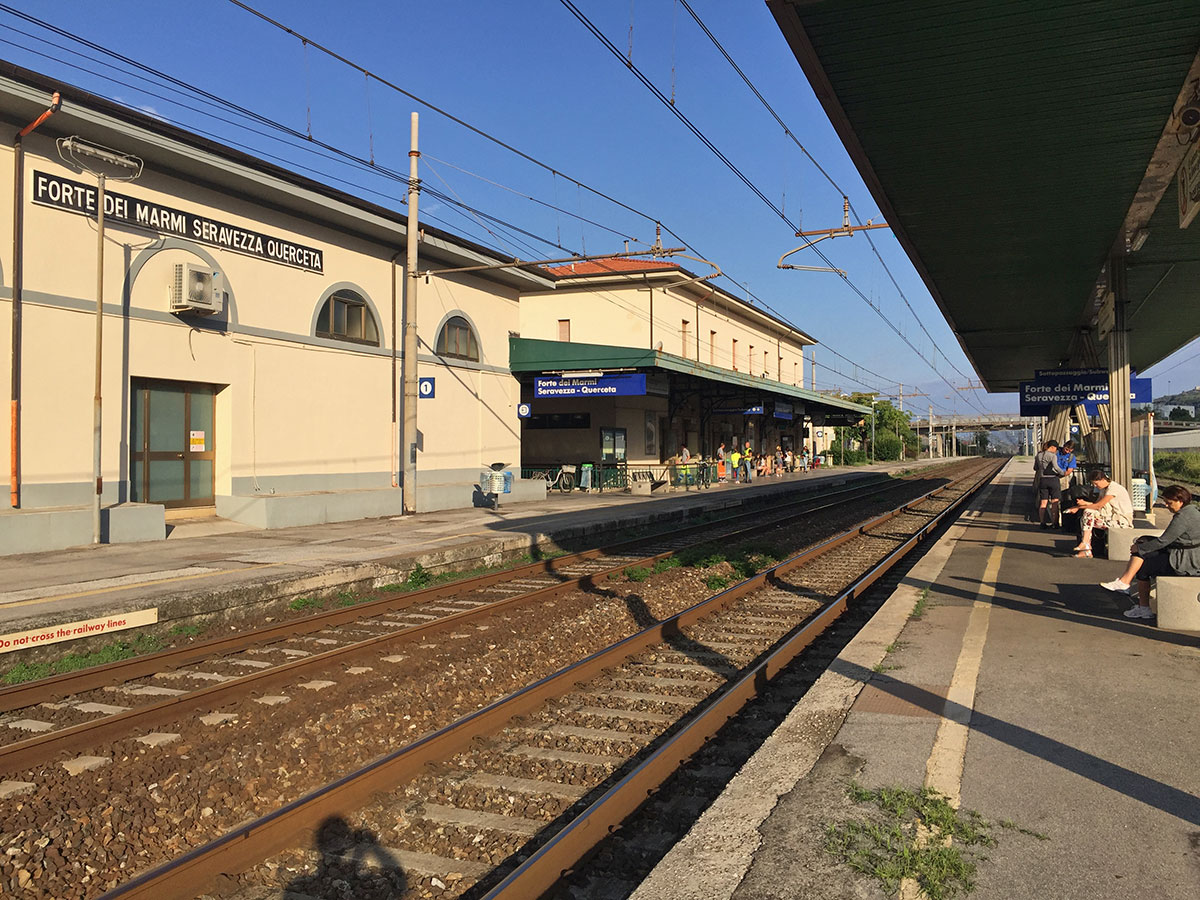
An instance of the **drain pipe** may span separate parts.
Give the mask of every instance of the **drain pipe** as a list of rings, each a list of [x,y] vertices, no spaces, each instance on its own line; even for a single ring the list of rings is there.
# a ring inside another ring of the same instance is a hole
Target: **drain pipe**
[[[20,408],[21,386],[21,327],[23,276],[23,204],[24,168],[23,139],[62,107],[60,92],[54,92],[48,109],[18,132],[14,140],[14,197],[12,281],[11,372],[10,505],[13,509],[20,507]]]

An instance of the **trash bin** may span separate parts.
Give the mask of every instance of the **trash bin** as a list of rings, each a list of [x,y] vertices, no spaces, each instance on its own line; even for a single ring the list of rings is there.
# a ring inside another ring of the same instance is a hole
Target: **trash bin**
[[[580,478],[579,485],[582,490],[590,490],[593,485],[593,476],[595,464],[591,462],[584,462],[580,464]]]

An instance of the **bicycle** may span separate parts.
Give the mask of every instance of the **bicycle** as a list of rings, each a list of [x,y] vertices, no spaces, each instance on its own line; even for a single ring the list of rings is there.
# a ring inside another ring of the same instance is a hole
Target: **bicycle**
[[[563,464],[556,469],[544,469],[535,473],[532,477],[541,478],[548,482],[548,490],[558,489],[563,493],[569,493],[574,490],[576,481],[575,472],[576,474],[576,465]]]

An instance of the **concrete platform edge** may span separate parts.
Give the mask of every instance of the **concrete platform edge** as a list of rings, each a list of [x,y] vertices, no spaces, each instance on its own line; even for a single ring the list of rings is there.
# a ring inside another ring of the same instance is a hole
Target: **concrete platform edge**
[[[599,527],[593,522],[530,532],[500,533],[490,539],[452,545],[443,549],[324,568],[317,572],[262,574],[231,584],[188,589],[186,581],[164,584],[157,596],[135,600],[115,592],[111,600],[89,604],[85,611],[74,607],[48,611],[35,603],[24,607],[21,612],[7,617],[1,630],[11,632],[122,612],[134,608],[158,606],[158,624],[145,630],[159,632],[197,617],[235,623],[247,615],[257,615],[302,596],[329,596],[340,591],[366,591],[403,580],[419,564],[433,573],[506,563],[535,548],[555,550],[560,543],[586,537],[590,540],[627,529],[688,520],[703,514],[757,503],[778,492],[804,494],[872,477],[878,472],[851,470],[826,479],[796,486],[770,484],[766,492],[719,493],[687,506],[659,510],[640,508],[619,513]],[[5,654],[0,662],[4,665],[58,656],[61,652],[86,650],[110,639],[103,636]]]
[[[632,895],[630,900],[726,900],[733,895],[750,867],[760,843],[760,828],[780,799],[806,777],[836,735],[865,684],[838,671],[869,671],[884,660],[887,648],[899,637],[924,590],[935,583],[967,527],[956,522],[920,559],[897,588],[727,786],[714,803],[652,871]],[[972,499],[959,515],[977,507],[995,487],[995,481]]]

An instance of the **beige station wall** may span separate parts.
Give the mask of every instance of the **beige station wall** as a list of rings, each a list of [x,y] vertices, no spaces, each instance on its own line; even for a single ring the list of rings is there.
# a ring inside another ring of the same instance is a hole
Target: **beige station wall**
[[[520,461],[520,429],[516,412],[521,386],[508,371],[508,335],[519,327],[519,308],[516,290],[502,288],[475,278],[451,274],[420,281],[418,289],[419,375],[435,377],[435,397],[418,401],[419,456],[418,477],[421,482],[436,483],[477,476],[481,468],[498,461],[516,466]],[[437,336],[443,324],[454,315],[467,319],[475,332],[480,354],[479,364],[434,355]]]
[[[103,464],[106,503],[127,499],[130,384],[137,377],[219,384],[215,433],[217,494],[391,487],[400,447],[392,422],[391,298],[393,249],[193,182],[164,175],[149,166],[135,184],[110,184],[111,190],[324,251],[323,273],[306,271],[233,251],[110,222],[105,247]],[[23,506],[84,504],[91,495],[96,225],[83,215],[31,203],[35,170],[94,185],[94,178],[63,167],[49,138],[36,134],[26,141],[22,440]],[[420,374],[437,378],[436,398],[419,402],[419,481],[431,483],[473,477],[483,462],[518,462],[517,383],[507,371],[508,332],[519,327],[516,292],[482,280],[447,277],[422,281],[419,296]],[[168,288],[176,262],[216,265],[229,297],[228,323],[169,313]],[[0,338],[5,349],[0,385],[8,399],[12,257],[12,129],[0,128],[0,268]],[[380,347],[315,337],[315,317],[325,297],[345,287],[365,297],[379,327]],[[438,325],[454,311],[477,325],[482,362],[441,362],[431,354]],[[0,485],[8,486],[9,427],[0,428]],[[401,303],[404,285],[401,257],[395,279]]]
[[[651,349],[662,343],[662,351],[704,363],[757,376],[764,377],[790,385],[801,385],[803,378],[803,345],[734,311],[733,301],[690,297],[680,291],[644,283],[624,282],[616,284],[559,285],[553,293],[525,293],[521,299],[521,337],[558,341],[560,320],[570,320],[571,341]]]

